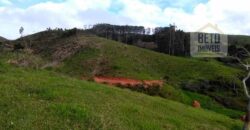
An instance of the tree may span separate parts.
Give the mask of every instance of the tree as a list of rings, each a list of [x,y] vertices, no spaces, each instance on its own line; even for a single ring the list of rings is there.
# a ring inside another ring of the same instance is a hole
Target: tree
[[[19,32],[22,38],[23,35],[24,29],[22,26],[19,30]]]
[[[158,51],[168,54],[170,54],[170,34],[169,36],[170,28],[168,27],[159,27],[155,28],[155,42],[157,43],[158,47]]]
[[[234,54],[233,58],[237,60],[240,64],[241,65],[245,68],[248,73],[246,77],[242,80],[243,84],[243,88],[246,96],[248,100],[247,111],[245,122],[244,127],[243,125],[243,130],[250,130],[250,97],[249,92],[247,86],[247,81],[250,77],[250,64],[247,63],[249,62],[244,63],[242,59],[245,59],[250,57],[250,54],[248,50],[247,51],[244,47],[242,48],[238,48],[236,53]]]

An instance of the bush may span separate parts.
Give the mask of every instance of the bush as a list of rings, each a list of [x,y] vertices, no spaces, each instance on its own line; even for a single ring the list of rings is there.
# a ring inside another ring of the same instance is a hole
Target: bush
[[[25,48],[21,43],[18,43],[14,45],[14,51],[21,50]]]

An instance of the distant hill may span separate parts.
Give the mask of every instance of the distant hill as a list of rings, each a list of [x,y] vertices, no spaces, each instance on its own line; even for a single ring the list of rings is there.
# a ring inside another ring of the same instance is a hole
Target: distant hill
[[[244,45],[242,46],[250,45],[250,36],[244,35],[229,35],[228,38],[230,45]]]
[[[181,30],[177,30],[176,31],[175,26],[161,27],[156,27],[154,33],[150,35],[147,33],[147,29],[141,26],[134,26],[120,25],[122,26],[107,24],[96,24],[91,30],[90,28],[90,32],[98,36],[105,38],[110,39],[128,44],[133,45],[131,44],[141,47],[154,50],[163,53],[178,56],[190,56],[190,32],[185,32]],[[236,50],[241,49],[246,49],[250,52],[250,36],[238,35],[228,35],[229,49],[229,54],[232,55],[237,55],[238,51]]]
[[[8,40],[5,38],[0,36],[0,42]]]

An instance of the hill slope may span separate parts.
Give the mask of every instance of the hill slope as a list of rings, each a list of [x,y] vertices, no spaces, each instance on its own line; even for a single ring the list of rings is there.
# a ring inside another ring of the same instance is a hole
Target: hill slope
[[[153,97],[138,93],[116,88],[111,88],[106,86],[70,78],[66,76],[62,76],[55,73],[43,70],[39,70],[25,69],[17,67],[13,67],[9,65],[1,57],[0,68],[0,110],[0,129],[117,129],[183,129],[187,130],[214,129],[231,129],[233,130],[241,128],[242,123],[239,121],[233,120],[225,116],[216,113],[201,109],[195,109],[182,104],[157,97]]]
[[[121,77],[126,77],[138,79],[162,79],[166,81],[166,85],[160,93],[161,96],[178,100],[185,102],[185,98],[181,98],[172,93],[169,93],[169,85],[177,89],[183,89],[207,95],[224,105],[230,108],[236,108],[240,110],[244,110],[246,102],[243,93],[240,79],[246,74],[241,69],[229,67],[213,59],[199,59],[175,57],[131,46],[105,39],[83,33],[76,33],[71,30],[67,32],[55,31],[51,31],[43,32],[14,41],[18,43],[23,42],[30,42],[29,45],[33,50],[35,54],[39,55],[48,62],[41,67],[47,69],[62,73],[69,76],[86,79],[93,77],[95,75],[99,75]]]
[[[0,42],[1,42],[8,40],[4,38],[0,36]]]
[[[30,46],[35,52],[48,60],[62,62],[59,67],[63,67],[67,74],[76,77],[99,75],[122,76],[141,79],[163,79],[165,78],[178,84],[180,83],[180,80],[199,79],[204,79],[211,80],[220,77],[227,81],[233,81],[237,82],[240,76],[244,76],[243,71],[239,69],[228,67],[217,61],[212,59],[204,59],[184,58],[167,55],[127,45],[121,43],[90,35],[85,34],[68,36],[61,35],[57,36],[55,32],[48,33],[44,32],[26,37],[31,41]],[[17,42],[28,40],[18,40]],[[107,70],[105,72],[105,66]]]

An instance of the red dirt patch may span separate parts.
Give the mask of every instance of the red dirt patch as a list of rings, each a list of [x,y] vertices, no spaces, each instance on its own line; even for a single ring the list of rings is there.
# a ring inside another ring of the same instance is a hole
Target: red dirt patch
[[[201,108],[200,102],[196,100],[194,100],[192,106],[195,108]]]
[[[94,81],[98,83],[106,84],[111,85],[122,87],[129,88],[136,88],[142,86],[143,86],[144,89],[147,89],[153,87],[162,87],[164,82],[165,81],[159,80],[138,80],[126,78],[116,77],[108,77],[96,76],[95,78],[94,76]]]
[[[248,116],[244,115],[240,117],[240,120],[244,122],[246,121],[246,117]]]

